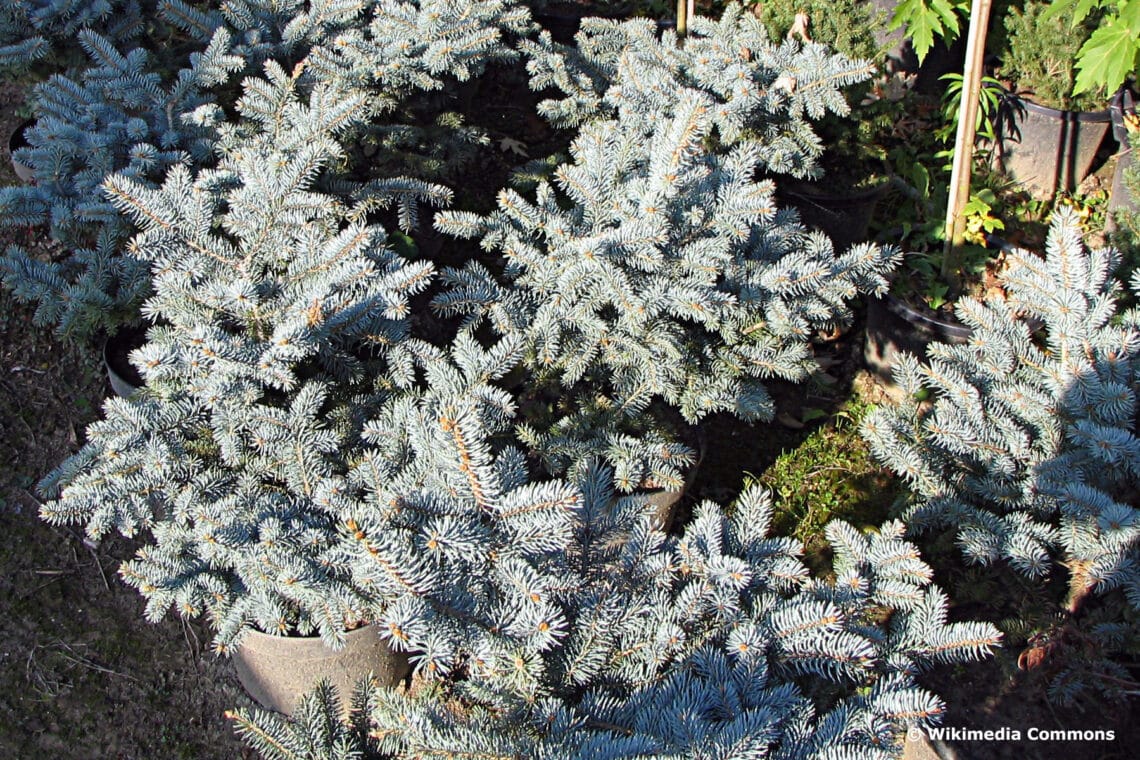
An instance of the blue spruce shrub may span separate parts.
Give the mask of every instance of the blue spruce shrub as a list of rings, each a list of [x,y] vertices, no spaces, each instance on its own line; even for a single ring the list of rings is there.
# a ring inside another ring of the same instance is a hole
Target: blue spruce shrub
[[[27,132],[28,147],[17,152],[20,160],[35,170],[35,185],[0,188],[0,213],[6,226],[34,226],[47,233],[64,254],[48,261],[15,247],[9,248],[0,264],[6,284],[18,298],[37,303],[36,322],[54,326],[61,335],[84,338],[103,328],[112,329],[135,318],[149,287],[145,263],[124,253],[132,228],[101,190],[104,179],[119,171],[140,181],[155,180],[173,166],[211,161],[214,130],[185,120],[183,115],[214,103],[207,90],[241,65],[239,60],[228,54],[230,38],[220,31],[203,56],[198,57],[171,82],[162,81],[145,49],[137,48],[123,56],[109,40],[91,31],[82,31],[78,39],[91,60],[76,79],[58,73],[34,89],[36,123]]]
[[[363,431],[368,446],[346,478],[332,477],[318,487],[323,502],[345,520],[336,548],[324,558],[349,574],[388,644],[410,653],[415,669],[411,691],[361,684],[348,725],[340,722],[338,697],[321,685],[290,720],[264,711],[231,713],[248,742],[268,758],[449,757],[461,754],[513,757],[894,757],[908,728],[938,723],[946,707],[915,680],[927,667],[983,657],[1001,638],[989,624],[947,623],[946,599],[897,521],[867,535],[840,521],[829,526],[834,578],[813,578],[800,558],[800,543],[767,535],[774,511],[768,494],[757,488],[744,493],[730,514],[706,501],[679,538],[658,531],[646,496],[617,494],[612,470],[593,460],[575,483],[530,478],[524,453],[507,436],[516,409],[510,395],[494,384],[517,360],[520,343],[507,337],[487,349],[462,332],[448,352],[414,340],[404,343],[420,387],[390,399]]]
[[[367,117],[356,120],[353,133],[340,136],[348,144],[378,130],[386,135],[380,146],[389,157],[399,154],[418,127],[378,117],[422,89],[434,90],[478,73],[491,61],[517,55],[495,34],[472,34],[484,25],[519,34],[527,30],[526,13],[507,3],[462,4],[435,0],[419,3],[276,0],[242,0],[211,8],[176,0],[163,0],[135,10],[136,22],[158,24],[165,32],[134,40],[84,20],[112,18],[105,2],[76,16],[70,3],[56,0],[52,18],[67,19],[90,61],[71,71],[54,75],[36,87],[32,98],[36,121],[18,158],[35,170],[35,186],[0,188],[0,224],[41,229],[58,249],[49,260],[12,246],[0,264],[6,285],[20,298],[37,303],[37,323],[54,326],[60,335],[81,338],[134,321],[149,287],[146,264],[131,255],[126,243],[135,229],[102,192],[103,181],[117,172],[153,184],[173,166],[213,167],[220,126],[233,111],[242,78],[256,73],[267,60],[279,60],[287,71],[299,64],[302,87],[336,89],[344,98],[365,97]],[[459,128],[432,133],[434,139],[451,143],[479,142],[484,136]],[[389,174],[379,179],[387,199],[395,189]],[[366,188],[357,198],[370,209],[378,204]],[[372,11],[373,24],[364,26],[365,8]],[[401,212],[414,214],[414,204],[401,204]]]
[[[935,345],[925,365],[911,358],[901,363],[896,376],[908,398],[901,406],[880,409],[866,420],[864,432],[877,456],[907,480],[917,499],[903,521],[914,531],[953,526],[966,558],[983,565],[1004,561],[1028,577],[1045,577],[1058,558],[1069,570],[1072,608],[1090,592],[1122,588],[1134,604],[1140,604],[1139,564],[1140,517],[1133,502],[1140,469],[1136,395],[1140,374],[1140,329],[1134,312],[1122,313],[1120,285],[1111,277],[1120,260],[1114,249],[1085,250],[1079,221],[1071,209],[1056,210],[1043,258],[1022,250],[1014,251],[1002,279],[1009,297],[961,301],[956,315],[974,331],[970,342],[961,346]],[[931,403],[916,400],[929,393]]]
[[[9,0],[0,10],[0,69],[23,71],[48,58],[55,58],[57,65],[64,65],[76,38],[82,32],[92,32],[117,44],[135,40],[144,31],[146,14],[154,12],[154,2],[135,0]]]
[[[1134,618],[1140,602],[1140,513],[1136,487],[1140,479],[1137,391],[1140,386],[1140,318],[1124,306],[1126,293],[1113,275],[1122,262],[1114,249],[1085,250],[1077,214],[1064,206],[1055,211],[1043,257],[1023,250],[1013,251],[1002,279],[1007,295],[982,301],[964,298],[957,306],[957,317],[974,331],[969,343],[958,346],[936,344],[928,349],[929,361],[902,360],[895,374],[907,398],[899,405],[880,409],[866,420],[863,431],[875,454],[908,482],[914,497],[902,519],[912,533],[950,529],[967,561],[986,567],[1003,562],[1030,579],[1067,579],[1067,593],[1057,600],[1065,612],[1039,629],[1044,639],[1036,655],[1052,653],[1056,668],[1049,686],[1052,699],[1068,704],[1093,690],[1123,700],[1132,677],[1111,653],[1129,650],[1140,637]],[[1130,298],[1140,296],[1140,277],[1133,275]],[[1019,620],[1016,627],[1042,625],[1032,620]]]
[[[360,447],[361,425],[391,390],[387,358],[407,336],[408,299],[426,287],[434,272],[430,262],[405,262],[386,246],[386,231],[363,220],[351,199],[316,190],[313,185],[343,153],[335,137],[365,113],[364,100],[319,87],[303,99],[296,91],[296,77],[268,63],[265,79],[248,81],[238,107],[246,119],[223,132],[217,168],[194,171],[179,164],[156,187],[120,173],[104,183],[110,199],[141,230],[130,242],[135,256],[148,264],[154,290],[142,311],[157,323],[133,358],[147,384],[134,398],[108,400],[104,419],[89,427],[86,446],[45,480],[41,487],[57,496],[41,512],[52,523],[83,524],[93,540],[113,531],[142,537],[145,545],[120,574],[148,598],[147,616],[155,620],[171,607],[186,615],[208,614],[216,628],[218,649],[232,647],[250,625],[268,632],[318,633],[333,644],[363,614],[366,601],[346,573],[327,561],[342,520],[326,506],[318,484],[347,469]],[[420,198],[440,203],[448,197],[443,189],[404,180],[388,200],[373,186],[374,200],[409,203],[413,189]]]
[[[653,529],[636,496],[616,498],[606,469],[597,467],[562,500],[560,540],[510,572],[514,603],[484,605],[484,576],[449,586],[450,604],[438,603],[433,592],[407,588],[387,630],[412,650],[419,666],[411,691],[383,689],[363,683],[354,698],[350,725],[338,724],[340,706],[331,690],[320,687],[291,721],[264,711],[232,713],[244,738],[267,758],[333,758],[350,748],[359,757],[446,757],[470,752],[490,756],[625,758],[674,757],[888,758],[898,756],[906,728],[937,723],[946,709],[938,698],[918,686],[914,678],[930,665],[981,657],[1000,640],[990,624],[946,623],[946,596],[929,584],[931,572],[895,522],[868,536],[841,522],[827,528],[835,553],[835,580],[812,579],[793,540],[766,536],[773,510],[767,493],[755,489],[743,495],[730,517],[713,503],[704,503],[681,538],[669,538]],[[442,547],[418,566],[421,573],[460,562],[461,536],[490,537],[483,531],[451,529],[422,536]],[[439,620],[451,616],[482,635],[451,651],[447,669],[437,667],[438,637],[455,623]],[[510,567],[507,557],[521,557],[512,537],[506,546],[484,545],[482,554]],[[505,512],[469,501],[468,518],[487,525]],[[386,544],[388,533],[363,531],[376,546]],[[404,521],[388,507],[389,523]]]
[[[811,45],[773,44],[756,20],[735,7],[718,22],[698,20],[682,45],[668,31],[659,40],[650,21],[586,21],[576,50],[546,38],[525,45],[534,88],[558,87],[567,97],[544,102],[543,112],[557,124],[577,128],[570,159],[528,195],[505,188],[491,214],[449,211],[437,214],[436,227],[454,236],[473,239],[498,262],[477,261],[443,271],[448,290],[434,300],[435,309],[474,328],[486,323],[498,334],[524,336],[524,366],[535,378],[549,378],[578,406],[547,430],[525,430],[528,444],[544,453],[556,472],[577,470],[588,455],[605,455],[629,489],[684,479],[660,435],[640,448],[630,442],[628,426],[654,403],[664,402],[691,423],[723,410],[748,420],[771,421],[776,411],[765,380],[803,381],[816,367],[810,346],[812,334],[850,322],[847,301],[860,293],[882,292],[898,251],[866,243],[838,253],[824,234],[806,231],[794,210],[778,208],[774,196],[777,181],[759,174],[811,174],[820,149],[809,120],[847,107],[840,88],[868,77],[870,67]]]

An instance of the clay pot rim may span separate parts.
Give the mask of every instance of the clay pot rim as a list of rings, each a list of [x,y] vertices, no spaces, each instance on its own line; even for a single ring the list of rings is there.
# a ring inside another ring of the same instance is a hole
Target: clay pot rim
[[[242,632],[239,642],[249,637],[266,641],[270,640],[279,641],[293,640],[299,643],[305,642],[309,643],[319,641],[323,643],[323,639],[319,634],[307,635],[300,635],[292,631],[285,633],[268,633],[252,626],[247,628]],[[377,629],[373,622],[365,622],[356,627],[344,632],[345,637],[359,637],[365,634],[377,635]],[[236,647],[241,649],[241,642]]]

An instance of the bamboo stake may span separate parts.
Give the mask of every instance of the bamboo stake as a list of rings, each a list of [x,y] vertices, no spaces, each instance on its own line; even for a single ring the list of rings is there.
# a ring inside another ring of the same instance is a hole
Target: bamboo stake
[[[696,0],[677,0],[676,11],[676,29],[678,36],[682,38],[687,35],[689,20],[695,16],[695,4]]]
[[[962,212],[969,200],[977,116],[983,73],[985,45],[992,0],[972,0],[961,96],[945,227],[946,238],[940,275],[950,287],[950,292],[956,295],[960,287],[959,260],[965,232],[965,219]]]

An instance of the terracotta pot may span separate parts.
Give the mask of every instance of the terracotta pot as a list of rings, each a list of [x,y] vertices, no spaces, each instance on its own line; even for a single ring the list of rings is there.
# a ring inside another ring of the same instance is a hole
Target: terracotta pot
[[[407,654],[394,652],[380,637],[378,627],[366,626],[347,633],[347,644],[340,650],[332,650],[318,637],[275,636],[255,631],[247,632],[232,655],[239,681],[251,697],[264,707],[285,714],[291,714],[298,702],[323,679],[328,680],[337,690],[346,706],[358,682],[371,675],[381,687],[394,687],[404,680],[411,669]]]
[[[19,124],[9,137],[8,145],[14,173],[21,181],[29,184],[34,181],[34,171],[32,167],[16,160],[15,152],[22,148],[31,147],[24,132],[34,125],[36,121],[28,119]]]
[[[144,344],[146,337],[146,326],[129,326],[121,328],[106,339],[103,349],[103,358],[111,387],[116,394],[124,398],[132,396],[145,382],[140,373],[129,361],[129,354]]]
[[[867,304],[864,358],[868,368],[889,388],[893,387],[892,371],[900,352],[907,352],[924,361],[927,357],[926,352],[928,344],[936,342],[958,344],[967,342],[972,333],[971,329],[950,318],[942,318],[917,310],[895,296],[887,294],[879,298],[868,299]]]
[[[1041,105],[1015,95],[1005,95],[999,107],[996,144],[993,157],[999,168],[1038,199],[1049,200],[1059,191],[1073,192],[1090,173],[1101,145],[1108,132],[1111,121],[1109,111],[1081,112],[1063,111]]]
[[[799,212],[802,221],[806,227],[823,231],[833,242],[836,252],[843,252],[853,244],[868,241],[868,231],[877,205],[889,190],[889,182],[883,182],[871,187],[843,194],[838,194],[825,190],[827,179],[819,183],[796,182],[787,180],[777,184],[777,197],[780,202],[796,208]]]

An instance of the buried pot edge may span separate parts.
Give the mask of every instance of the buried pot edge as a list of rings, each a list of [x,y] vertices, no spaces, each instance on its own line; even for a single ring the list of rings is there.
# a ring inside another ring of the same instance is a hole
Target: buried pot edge
[[[381,638],[376,625],[367,625],[346,633],[346,645],[338,651],[328,647],[320,637],[275,636],[254,630],[247,631],[232,656],[239,681],[251,697],[263,707],[284,714],[291,714],[302,697],[309,692],[322,680],[327,680],[344,696],[351,694],[360,680],[370,675],[381,687],[394,687],[405,679],[411,669],[408,654],[396,652]]]

